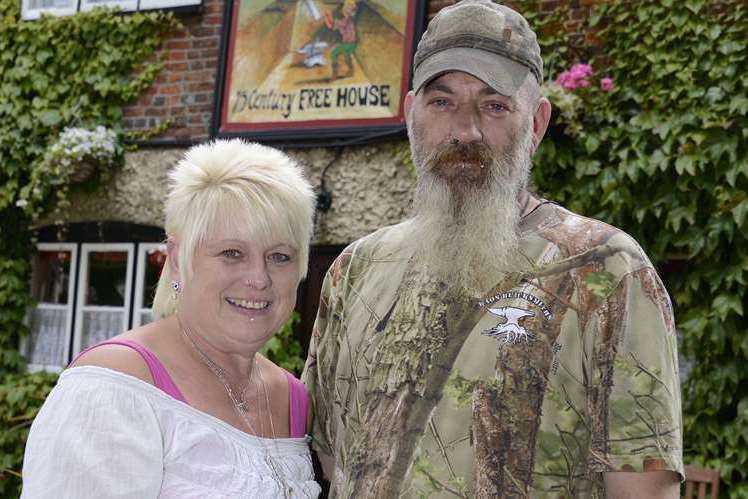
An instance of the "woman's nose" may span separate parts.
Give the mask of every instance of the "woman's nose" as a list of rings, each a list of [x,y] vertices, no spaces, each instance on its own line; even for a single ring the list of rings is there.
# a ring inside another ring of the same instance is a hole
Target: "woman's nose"
[[[262,264],[252,264],[245,274],[244,284],[248,287],[260,290],[266,289],[271,284],[271,280],[264,261]]]

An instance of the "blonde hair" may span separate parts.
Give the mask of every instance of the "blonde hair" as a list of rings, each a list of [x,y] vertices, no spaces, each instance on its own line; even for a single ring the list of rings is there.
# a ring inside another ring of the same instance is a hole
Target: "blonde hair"
[[[315,196],[300,167],[289,157],[277,149],[237,139],[215,141],[190,148],[181,161],[169,172],[169,190],[165,205],[165,232],[169,238],[178,241],[178,260],[183,285],[188,286],[192,276],[192,261],[195,251],[219,230],[226,229],[240,237],[263,244],[269,244],[278,237],[298,251],[299,281],[306,276],[310,241],[312,237]],[[180,277],[172,275],[167,257],[154,297],[153,312],[156,317],[165,317],[177,313],[178,295],[171,289],[171,281]]]

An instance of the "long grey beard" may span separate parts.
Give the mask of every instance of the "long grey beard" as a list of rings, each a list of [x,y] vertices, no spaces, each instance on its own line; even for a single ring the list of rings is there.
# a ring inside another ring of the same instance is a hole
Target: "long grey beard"
[[[451,286],[458,286],[473,294],[484,294],[499,281],[504,272],[518,270],[526,266],[526,262],[519,252],[518,226],[520,217],[518,194],[526,187],[531,164],[532,134],[524,129],[500,157],[494,159],[494,164],[488,166],[488,177],[482,185],[466,192],[455,192],[445,180],[433,174],[428,166],[422,168],[414,202],[414,232],[412,236],[417,245],[413,263],[424,272],[443,281]]]

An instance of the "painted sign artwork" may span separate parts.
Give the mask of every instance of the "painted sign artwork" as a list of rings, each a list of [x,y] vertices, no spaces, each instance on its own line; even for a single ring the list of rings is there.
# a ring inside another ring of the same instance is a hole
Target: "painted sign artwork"
[[[330,127],[398,124],[403,122],[401,104],[409,83],[415,9],[415,1],[401,0],[235,0],[231,14],[231,27],[227,47],[221,115],[220,132]]]

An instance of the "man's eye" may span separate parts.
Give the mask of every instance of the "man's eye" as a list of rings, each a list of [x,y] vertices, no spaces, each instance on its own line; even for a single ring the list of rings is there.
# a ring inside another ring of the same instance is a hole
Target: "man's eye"
[[[241,257],[241,253],[239,250],[233,249],[228,249],[221,252],[221,255],[228,258],[233,259]]]
[[[508,110],[508,108],[505,104],[498,102],[490,102],[485,105],[485,106],[490,112],[495,113],[499,113],[504,112]]]
[[[442,98],[435,98],[430,101],[431,106],[432,105],[438,107],[446,107],[449,103],[448,99]]]

